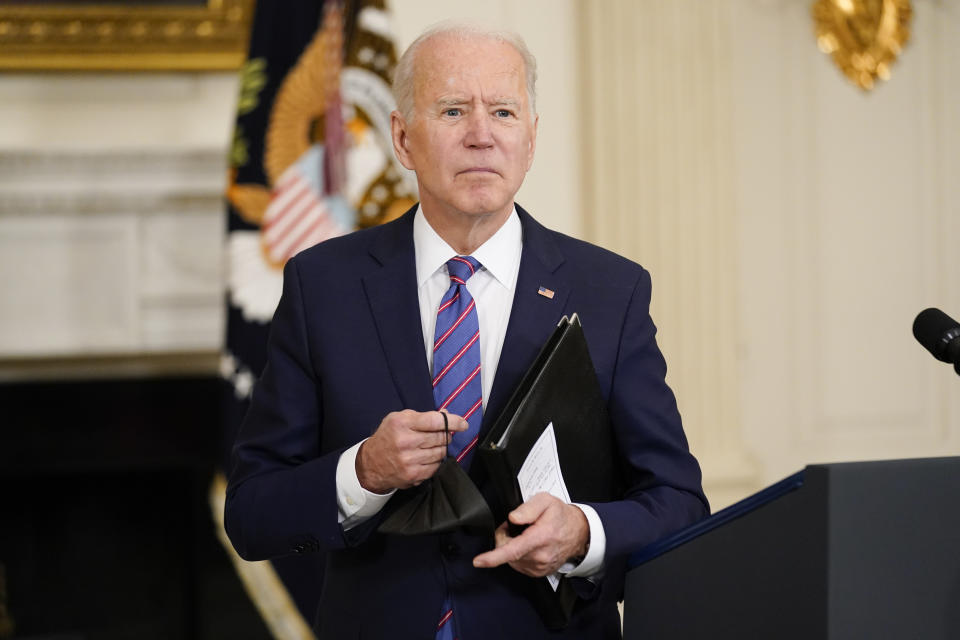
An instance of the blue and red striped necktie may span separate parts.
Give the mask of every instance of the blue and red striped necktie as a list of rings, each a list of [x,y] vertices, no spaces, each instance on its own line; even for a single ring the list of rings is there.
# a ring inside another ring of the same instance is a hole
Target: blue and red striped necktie
[[[477,443],[482,417],[481,357],[478,316],[475,303],[465,284],[481,265],[472,257],[455,256],[446,263],[451,283],[438,308],[433,353],[433,390],[436,407],[465,418],[469,425],[467,431],[454,433],[447,452],[467,468]],[[444,602],[436,636],[437,640],[454,640],[456,636],[452,604],[449,595]]]
[[[466,282],[480,268],[480,264],[472,257],[455,256],[446,263],[451,283],[438,308],[433,353],[433,390],[436,407],[465,418],[470,425],[467,431],[455,433],[447,450],[463,465],[467,467],[476,444],[482,418],[481,357],[478,316],[475,303],[466,286]]]

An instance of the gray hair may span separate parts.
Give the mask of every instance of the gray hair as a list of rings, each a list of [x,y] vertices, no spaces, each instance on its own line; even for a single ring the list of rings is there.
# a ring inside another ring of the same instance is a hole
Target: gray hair
[[[536,117],[536,84],[537,74],[536,61],[522,37],[513,32],[486,28],[470,22],[448,20],[435,24],[422,33],[406,50],[398,61],[394,71],[393,92],[397,107],[407,122],[412,122],[414,115],[414,77],[416,52],[425,41],[437,36],[452,36],[463,39],[470,37],[476,37],[503,42],[511,45],[520,55],[524,61],[526,86],[531,113],[531,121]]]

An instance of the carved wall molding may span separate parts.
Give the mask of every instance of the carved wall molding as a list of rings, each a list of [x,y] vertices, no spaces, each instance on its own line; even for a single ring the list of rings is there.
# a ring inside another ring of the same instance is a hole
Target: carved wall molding
[[[130,362],[138,357],[163,356],[162,363],[192,371],[198,366],[192,354],[212,354],[221,348],[223,328],[222,258],[226,156],[221,150],[198,151],[0,152],[0,270],[9,275],[0,284],[0,377],[45,375],[50,366],[27,362],[53,358],[84,372],[114,357],[122,370],[139,370]]]
[[[219,152],[62,152],[0,151],[0,215],[84,214],[174,212],[181,214],[207,212],[221,205],[225,166],[223,154]]]
[[[159,150],[141,151],[137,150],[73,151],[57,151],[5,150],[0,155],[0,179],[5,179],[12,175],[20,177],[44,176],[68,170],[72,174],[101,175],[106,171],[122,171],[133,174],[147,170],[158,170],[164,172],[178,171],[184,173],[200,171],[208,173],[216,169],[224,163],[223,154],[220,150],[177,150],[165,151]]]

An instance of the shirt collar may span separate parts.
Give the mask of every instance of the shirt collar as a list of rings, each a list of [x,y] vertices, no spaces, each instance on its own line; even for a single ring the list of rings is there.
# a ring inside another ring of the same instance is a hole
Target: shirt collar
[[[512,288],[517,278],[522,247],[522,227],[515,207],[503,225],[487,241],[471,254],[496,279],[507,288]],[[451,258],[459,254],[431,228],[419,208],[415,214],[413,225],[413,233],[416,261],[416,271],[418,287],[422,287],[425,282]]]

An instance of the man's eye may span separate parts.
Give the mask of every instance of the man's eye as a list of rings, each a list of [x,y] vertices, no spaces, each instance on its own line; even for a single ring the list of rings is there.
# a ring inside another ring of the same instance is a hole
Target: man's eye
[[[452,108],[444,110],[444,115],[448,116],[453,117],[460,115],[461,111],[460,109],[456,108]]]
[[[495,113],[497,117],[502,118],[507,118],[512,116],[512,113],[508,110],[504,109],[500,109],[495,112]]]

